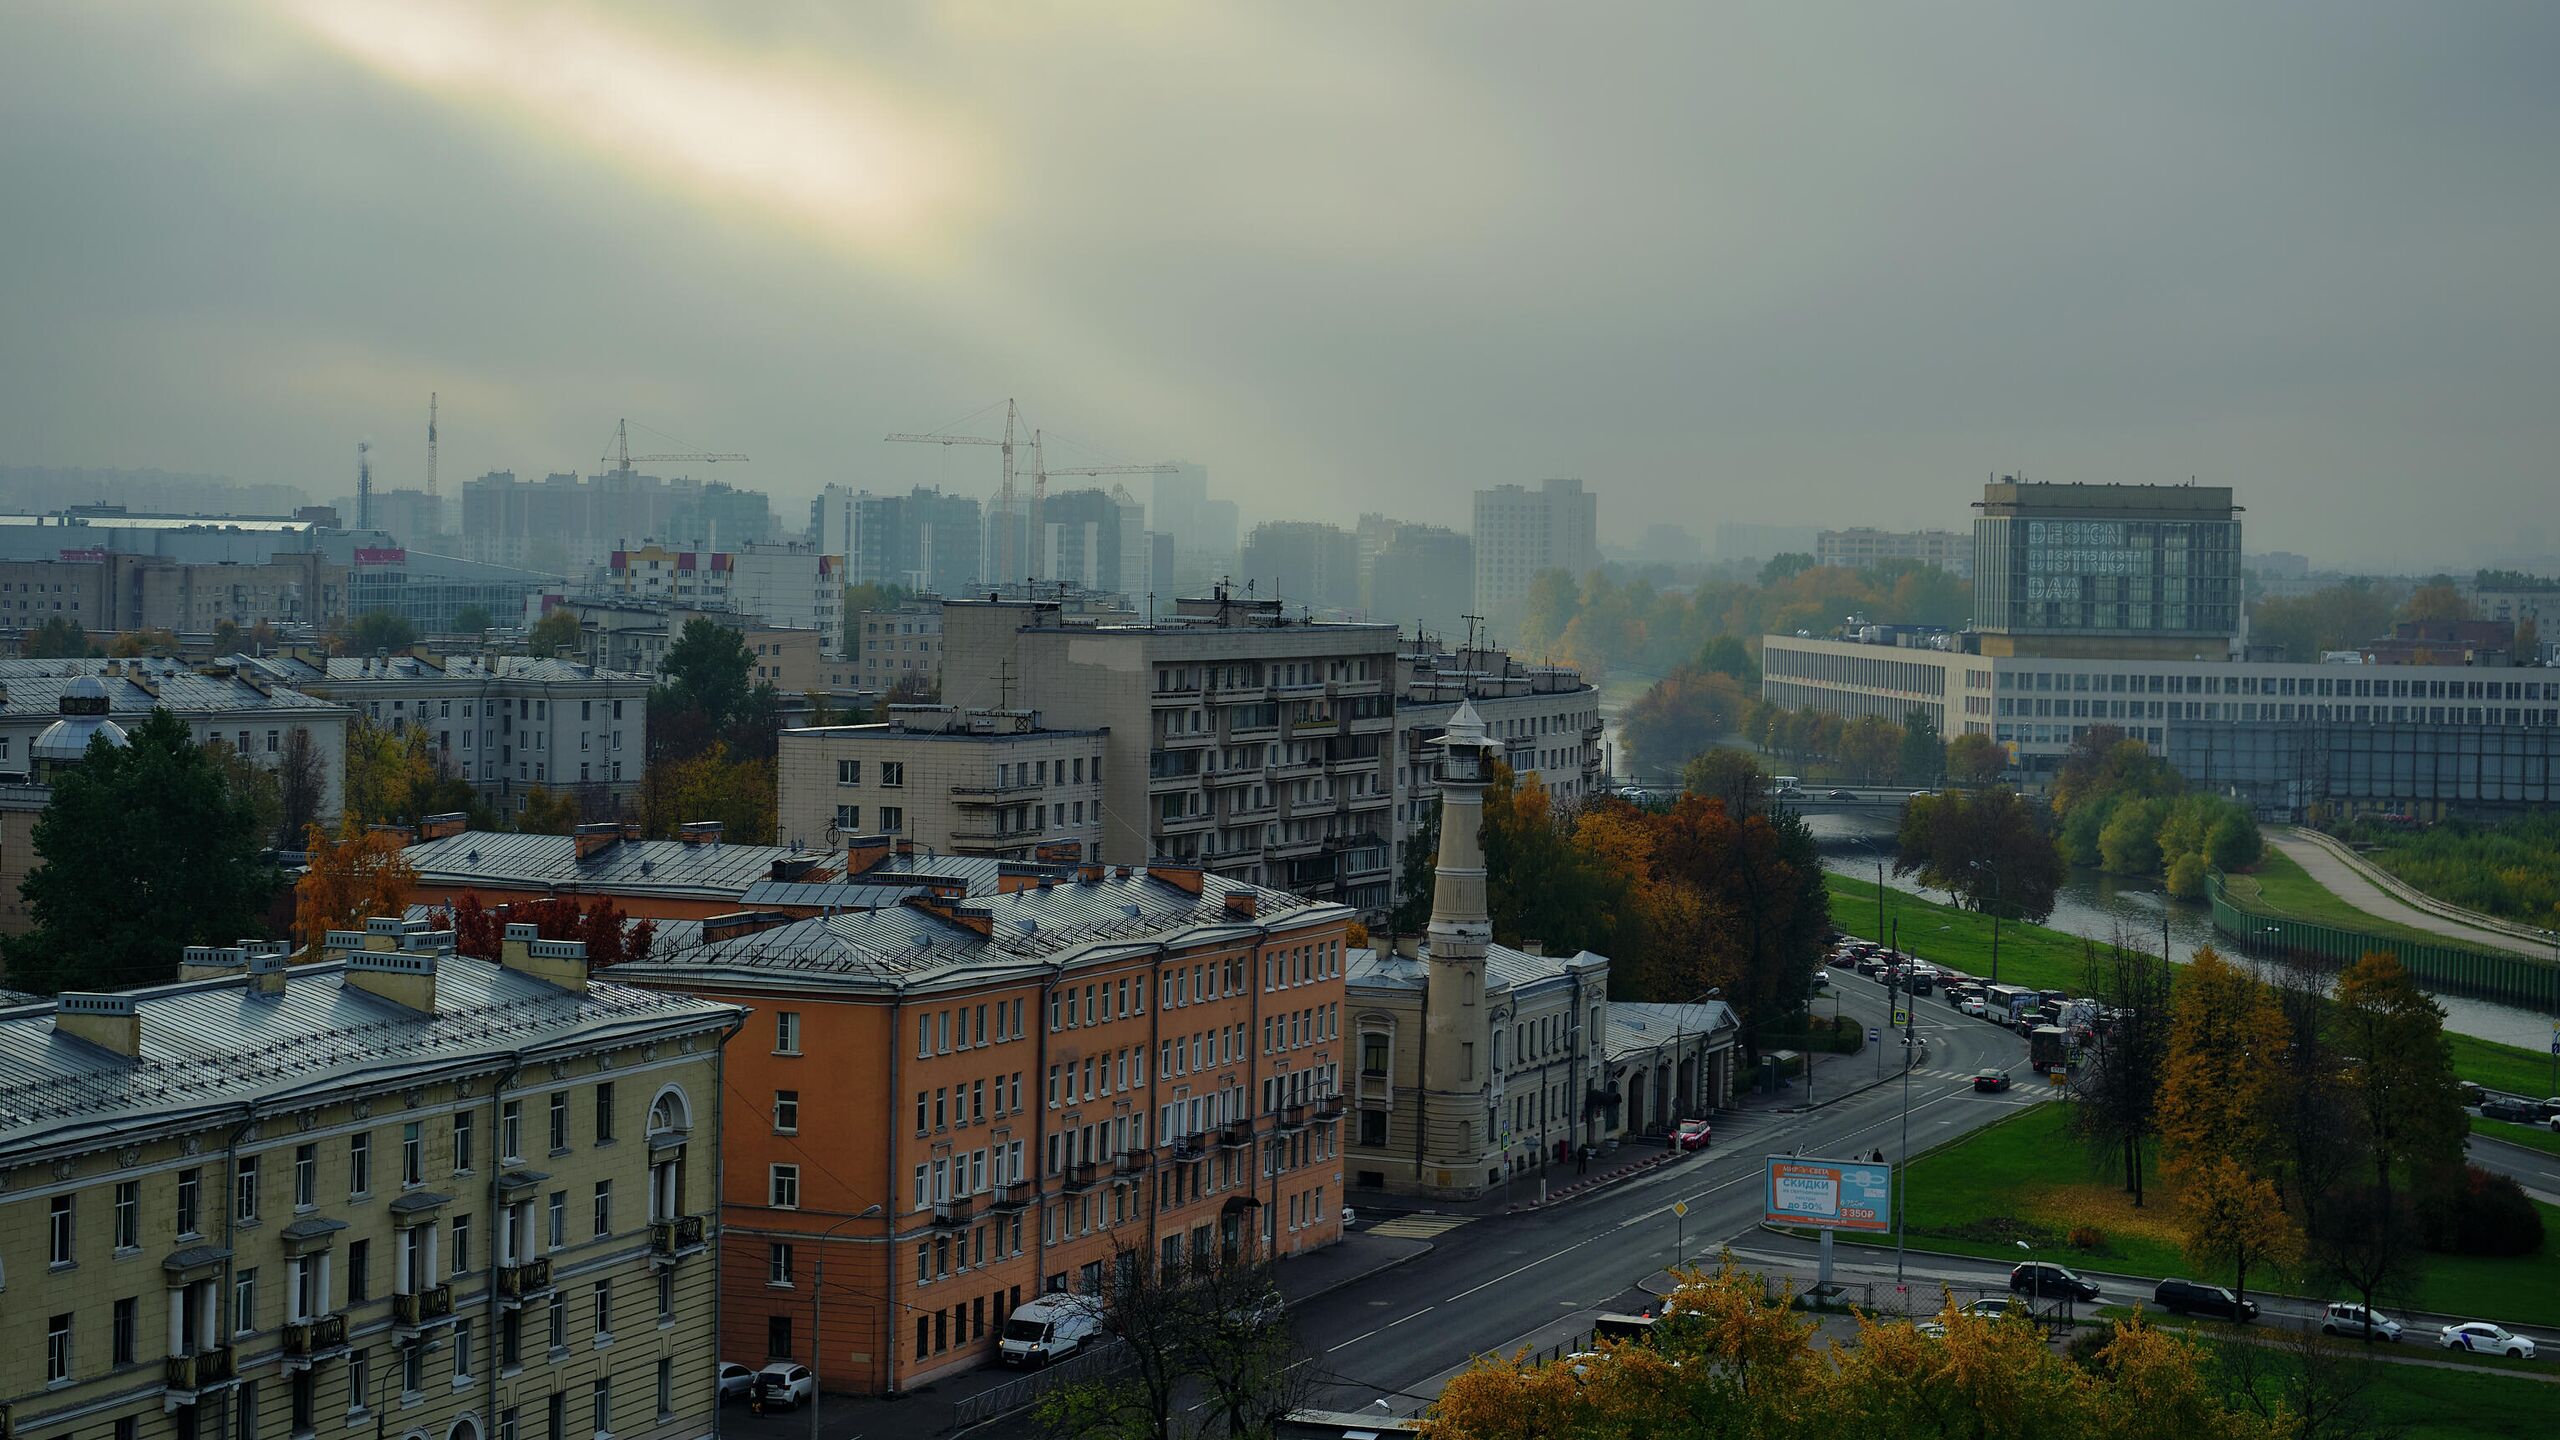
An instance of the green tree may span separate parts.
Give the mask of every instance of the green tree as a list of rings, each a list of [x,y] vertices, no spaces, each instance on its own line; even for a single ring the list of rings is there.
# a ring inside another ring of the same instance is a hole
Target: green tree
[[[2254,641],[2278,645],[2286,660],[2303,663],[2316,662],[2324,651],[2345,649],[2387,633],[2402,595],[2395,588],[2360,578],[2298,598],[2262,599],[2251,612],[2250,635]]]
[[[242,632],[238,624],[227,617],[216,621],[212,631],[214,655],[225,656],[238,652],[241,646]]]
[[[1948,892],[1964,907],[1993,917],[1992,980],[1998,980],[1999,925],[2002,920],[2042,921],[2050,915],[2067,873],[2053,835],[2049,814],[2004,787],[1978,792],[1954,791],[1906,800],[1897,834],[1896,873],[1919,875],[1925,884]]]
[[[344,628],[337,647],[340,654],[369,655],[381,652],[401,652],[414,645],[419,638],[415,626],[404,617],[387,609],[376,609],[355,617]]]
[[[2443,1032],[2443,1010],[2423,992],[2393,954],[2371,953],[2341,972],[2336,985],[2332,1038],[2337,1050],[2353,1062],[2348,1074],[2356,1125],[2386,1209],[2395,1190],[2410,1177],[2448,1179],[2460,1177],[2468,1127],[2450,1049]]]
[[[1945,766],[1948,780],[1955,785],[1977,787],[1995,784],[2008,766],[2006,750],[1989,736],[1969,732],[1954,737],[1948,742]]]
[[[1436,880],[1436,856],[1439,840],[1440,808],[1433,802],[1410,828],[1400,851],[1394,904],[1390,914],[1390,938],[1423,934],[1428,925]]]
[[[583,818],[582,806],[576,794],[537,786],[526,792],[521,809],[515,817],[514,829],[522,833],[560,835],[568,835]]]
[[[473,604],[461,607],[451,618],[451,627],[455,632],[483,635],[494,626],[494,618],[484,606]]]
[[[1800,552],[1782,552],[1767,559],[1759,573],[1759,583],[1764,586],[1773,586],[1815,569],[1817,563],[1814,556]]]
[[[2165,1163],[2178,1175],[2196,1174],[2217,1161],[2228,1160],[2256,1175],[2271,1156],[2279,1112],[2277,1082],[2290,1031],[2273,995],[2249,973],[2207,947],[2198,949],[2175,989],[2166,1063],[2158,1104]]]
[[[708,619],[688,619],[675,642],[668,647],[660,663],[660,688],[675,705],[696,710],[714,730],[724,725],[746,701],[756,660],[740,632]]]
[[[1899,769],[1901,780],[1908,784],[1936,784],[1944,774],[1946,754],[1943,740],[1928,712],[1914,707],[1906,716],[1899,742]]]
[[[540,657],[575,656],[582,647],[582,631],[577,615],[565,606],[548,611],[530,628],[527,639],[528,653]]]
[[[23,653],[29,658],[90,658],[96,653],[85,631],[76,621],[60,615],[50,617],[26,637]]]
[[[2412,621],[2458,621],[2478,618],[2472,606],[2454,585],[2446,581],[2439,580],[2420,587],[2411,594],[2402,609],[2401,618]]]
[[[32,928],[8,943],[12,984],[42,992],[131,988],[174,979],[184,945],[225,944],[266,931],[266,910],[283,885],[282,875],[262,860],[258,816],[250,801],[232,791],[222,767],[191,740],[186,724],[164,709],[155,709],[120,748],[95,738],[82,762],[62,773],[32,835],[36,867],[21,885]]]
[[[1742,638],[1727,634],[1711,639],[1698,656],[1695,667],[1710,674],[1720,674],[1730,677],[1747,690],[1757,690],[1761,682],[1760,668]]]
[[[2182,1240],[2187,1257],[2209,1275],[2231,1274],[2234,1293],[2245,1299],[2247,1277],[2253,1268],[2286,1262],[2298,1249],[2298,1240],[2278,1188],[2234,1159],[2218,1156],[2194,1168],[2177,1198]]]
[[[1683,791],[1723,802],[1729,816],[1747,816],[1764,811],[1770,802],[1771,778],[1751,753],[1730,747],[1717,747],[1695,755],[1680,771]]]

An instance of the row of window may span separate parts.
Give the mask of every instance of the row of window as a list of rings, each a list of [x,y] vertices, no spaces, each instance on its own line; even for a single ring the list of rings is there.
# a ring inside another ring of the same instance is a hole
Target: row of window
[[[1014,1071],[1009,1076],[1001,1072],[992,1077],[992,1110],[990,1106],[990,1079],[983,1079],[916,1092],[914,1131],[920,1136],[953,1128],[963,1128],[1024,1110],[1022,1072]],[[777,1129],[781,1110],[780,1096],[790,1095],[796,1130],[797,1092],[777,1092]],[[1052,1067],[1053,1086],[1057,1066]]]

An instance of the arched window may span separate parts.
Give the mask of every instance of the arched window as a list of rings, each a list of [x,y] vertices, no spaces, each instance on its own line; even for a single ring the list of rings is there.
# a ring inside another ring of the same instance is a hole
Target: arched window
[[[649,1218],[653,1224],[674,1220],[685,1214],[687,1183],[685,1144],[690,1125],[689,1105],[682,1091],[672,1085],[658,1092],[648,1113],[648,1142],[650,1150],[650,1191]]]
[[[648,1134],[653,1137],[669,1134],[680,1135],[690,1130],[690,1116],[689,1105],[680,1089],[670,1087],[661,1091],[653,1101],[648,1116]]]
[[[480,1433],[476,1419],[466,1414],[457,1419],[448,1431],[446,1440],[479,1440]]]

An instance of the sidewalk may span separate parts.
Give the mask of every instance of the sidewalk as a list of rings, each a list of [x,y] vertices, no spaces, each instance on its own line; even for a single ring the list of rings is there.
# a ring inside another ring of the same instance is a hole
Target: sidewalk
[[[1554,1163],[1514,1175],[1508,1183],[1472,1200],[1439,1199],[1366,1190],[1351,1191],[1346,1202],[1364,1215],[1440,1215],[1476,1218],[1530,1211],[1582,1196],[1681,1159],[1661,1137],[1622,1136],[1615,1148],[1596,1158],[1586,1174],[1573,1162]],[[1539,1185],[1543,1181],[1546,1188],[1542,1198]]]
[[[2307,830],[2269,829],[2265,840],[2301,868],[2316,882],[2348,906],[2374,918],[2443,937],[2453,942],[2540,958],[2551,953],[2548,941],[2519,934],[2505,922],[2469,912],[2418,892],[2380,870],[2328,836]]]

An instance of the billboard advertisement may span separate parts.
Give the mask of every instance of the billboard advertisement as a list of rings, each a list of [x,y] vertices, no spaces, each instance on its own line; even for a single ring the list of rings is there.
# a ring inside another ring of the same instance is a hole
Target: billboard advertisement
[[[1788,1156],[1769,1156],[1764,1191],[1764,1223],[1871,1232],[1890,1232],[1892,1221],[1891,1165],[1857,1160],[1834,1160]]]

